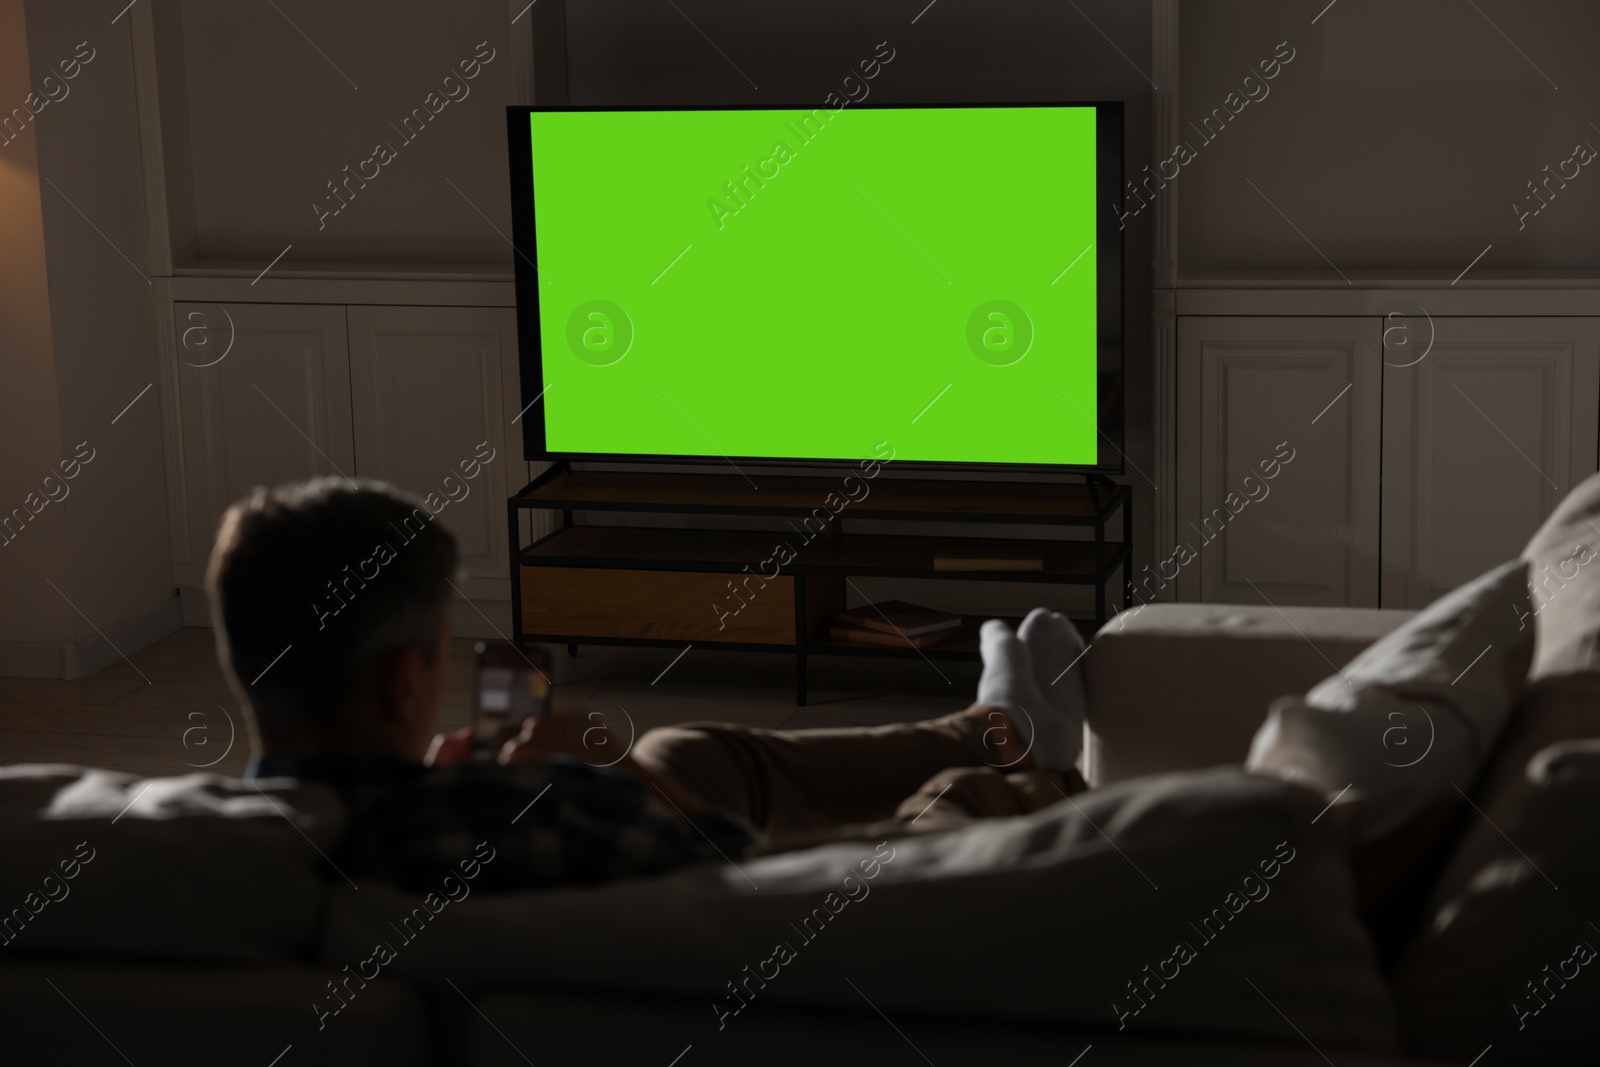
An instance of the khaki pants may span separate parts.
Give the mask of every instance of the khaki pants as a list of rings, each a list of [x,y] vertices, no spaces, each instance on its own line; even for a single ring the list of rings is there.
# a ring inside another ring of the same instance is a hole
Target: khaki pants
[[[1022,758],[1015,742],[1006,743],[983,708],[931,720],[882,726],[778,731],[715,723],[694,723],[646,731],[634,749],[634,757],[649,770],[670,778],[705,802],[741,816],[764,833],[769,851],[829,841],[944,829],[978,818],[1027,814],[1086,788],[1076,771],[1064,773],[1010,767]]]

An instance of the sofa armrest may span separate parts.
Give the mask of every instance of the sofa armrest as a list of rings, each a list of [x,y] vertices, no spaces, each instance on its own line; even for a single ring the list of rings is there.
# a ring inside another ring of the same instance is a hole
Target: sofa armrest
[[[1283,608],[1214,604],[1154,604],[1127,611],[1113,618],[1097,633],[1085,661],[1088,707],[1083,771],[1088,784],[1097,787],[1140,775],[1242,762],[1272,700],[1284,695],[1301,694],[1415,613],[1405,611],[1347,608]]]

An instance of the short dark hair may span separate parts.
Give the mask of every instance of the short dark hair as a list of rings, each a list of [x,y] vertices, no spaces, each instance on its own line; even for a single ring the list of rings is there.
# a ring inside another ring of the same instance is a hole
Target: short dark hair
[[[458,563],[456,542],[424,505],[383,483],[325,478],[268,489],[262,487],[229,507],[222,520],[206,577],[220,659],[234,689],[250,709],[262,740],[331,735],[340,727],[347,710],[388,656],[413,647],[433,657],[445,620]]]

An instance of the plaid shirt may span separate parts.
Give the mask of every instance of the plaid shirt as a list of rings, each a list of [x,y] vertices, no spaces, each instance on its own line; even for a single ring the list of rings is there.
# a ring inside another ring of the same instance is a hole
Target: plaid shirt
[[[738,817],[715,809],[687,817],[626,775],[591,767],[565,756],[508,765],[478,763],[432,768],[402,760],[334,755],[308,757],[262,756],[253,759],[245,777],[257,779],[286,777],[326,784],[340,794],[350,818],[344,837],[329,859],[339,872],[356,881],[366,878],[417,891],[433,889],[485,840],[494,850],[494,861],[483,866],[482,889],[510,890],[596,884],[616,879],[656,874],[699,862],[738,859],[756,841],[756,832]]]

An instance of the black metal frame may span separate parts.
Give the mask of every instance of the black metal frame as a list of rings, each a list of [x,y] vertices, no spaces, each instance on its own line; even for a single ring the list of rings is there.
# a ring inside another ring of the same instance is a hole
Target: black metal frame
[[[806,619],[806,578],[815,575],[849,575],[1094,586],[1096,626],[1107,621],[1106,582],[1120,569],[1122,576],[1122,610],[1133,606],[1132,554],[1133,528],[1131,488],[1094,473],[1083,476],[1096,510],[1092,517],[977,515],[964,512],[910,512],[852,507],[850,518],[928,522],[977,522],[1092,527],[1094,531],[1094,568],[1091,573],[1046,575],[1038,572],[938,572],[930,568],[864,567],[793,562],[782,569],[795,579],[795,640],[794,644],[694,641],[695,646],[722,650],[793,653],[796,657],[796,706],[806,705],[808,655],[834,655],[969,661],[977,658],[977,652],[950,649],[879,646],[846,647],[810,645]],[[555,633],[526,633],[522,627],[522,572],[524,567],[600,568],[743,574],[735,563],[584,556],[530,556],[528,551],[572,528],[574,510],[641,513],[785,516],[807,514],[806,509],[759,506],[608,503],[585,500],[528,500],[527,495],[570,472],[570,462],[560,459],[508,500],[513,640],[519,647],[530,641],[566,645],[573,656],[580,644],[672,648],[686,642],[663,639],[607,638]],[[561,511],[561,526],[523,547],[519,520],[523,511]],[[1106,527],[1119,509],[1122,517],[1122,543],[1114,548],[1106,541]]]

